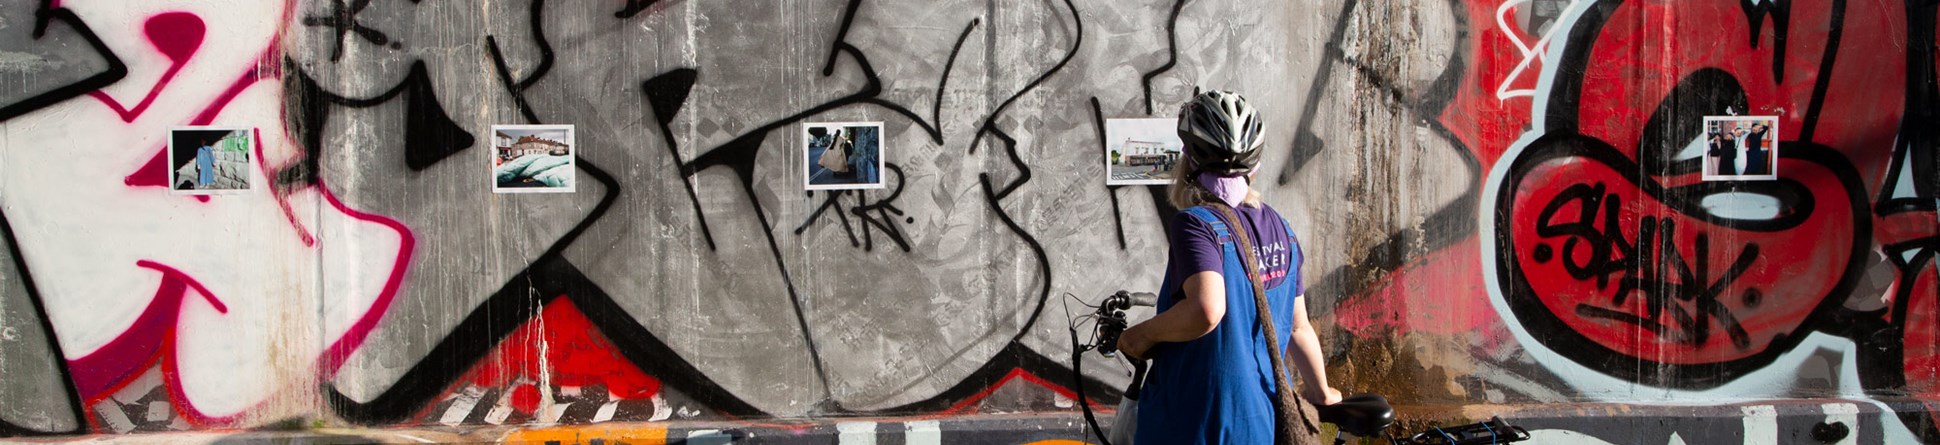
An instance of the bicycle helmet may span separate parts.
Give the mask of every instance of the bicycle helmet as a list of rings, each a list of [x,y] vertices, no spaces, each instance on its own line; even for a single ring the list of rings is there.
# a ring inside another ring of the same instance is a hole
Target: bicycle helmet
[[[1184,106],[1180,114],[1178,132],[1199,171],[1233,175],[1251,172],[1260,161],[1263,142],[1263,125],[1257,111],[1242,97],[1233,92],[1213,90],[1198,95]]]

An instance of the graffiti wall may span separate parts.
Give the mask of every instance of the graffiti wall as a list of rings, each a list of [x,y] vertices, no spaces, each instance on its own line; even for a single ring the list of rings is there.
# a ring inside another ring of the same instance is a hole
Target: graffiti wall
[[[1067,301],[1159,287],[1170,207],[1160,186],[1105,186],[1106,119],[1168,117],[1199,88],[1240,90],[1268,113],[1268,151],[1254,182],[1303,239],[1308,298],[1337,386],[1421,406],[1810,401],[1834,406],[1862,443],[1940,438],[1926,403],[1940,388],[1935,248],[1940,248],[1940,63],[1935,2],[1506,0],[1382,3],[1298,1],[1277,8],[1215,0],[976,2],[796,1],[792,2],[331,0],[160,2],[0,0],[0,242],[0,435],[119,433],[268,426],[576,425],[627,421],[800,419],[1070,412],[1078,392],[1111,403],[1128,379],[1125,364],[1091,355],[1073,382]],[[498,125],[573,125],[572,193],[493,193]],[[806,123],[881,121],[879,189],[804,191]],[[243,191],[210,195],[175,191],[169,132],[185,125],[251,129]],[[1773,116],[1775,180],[1707,180],[1707,116]],[[1546,434],[1634,444],[1636,430],[1618,423],[1555,422]],[[1715,438],[1754,442],[1819,426],[1785,421]],[[1659,440],[1715,427],[1665,428]]]

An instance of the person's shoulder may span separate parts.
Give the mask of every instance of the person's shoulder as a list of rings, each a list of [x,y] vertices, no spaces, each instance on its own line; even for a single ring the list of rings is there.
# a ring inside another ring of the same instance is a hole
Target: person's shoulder
[[[1195,214],[1195,209],[1200,209],[1211,210],[1203,206],[1196,206],[1177,210],[1171,217],[1171,222],[1175,227],[1182,226],[1192,226],[1209,227],[1206,221],[1199,216]]]

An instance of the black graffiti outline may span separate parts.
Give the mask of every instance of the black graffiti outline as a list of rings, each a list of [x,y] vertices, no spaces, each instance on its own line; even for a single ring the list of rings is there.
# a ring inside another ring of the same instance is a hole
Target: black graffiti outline
[[[904,405],[873,411],[877,413],[902,413],[931,412],[949,408],[954,403],[974,396],[1002,380],[1015,369],[1041,376],[1054,376],[1069,372],[1069,367],[1030,349],[1022,342],[1041,315],[1051,288],[1051,273],[1047,255],[1041,243],[1013,219],[1001,206],[1003,198],[1029,180],[1028,170],[1016,153],[1015,141],[996,127],[995,120],[1009,104],[1038,87],[1072,60],[1080,50],[1083,42],[1083,20],[1072,0],[1064,0],[1075,29],[1072,47],[1065,57],[990,113],[973,140],[969,152],[973,154],[981,138],[986,132],[1006,143],[1012,161],[1024,172],[1018,181],[1011,182],[1001,194],[993,185],[987,172],[979,175],[979,182],[992,212],[1027,246],[1038,263],[1040,276],[1044,277],[1037,304],[1030,317],[1018,329],[1005,348],[959,382],[929,398]],[[1111,395],[1120,394],[1117,390],[1097,381],[1080,382],[1091,393]]]
[[[1657,336],[1697,346],[1708,341],[1713,317],[1726,330],[1734,346],[1743,351],[1751,346],[1749,335],[1733,313],[1718,301],[1719,296],[1752,266],[1759,255],[1758,244],[1746,244],[1724,272],[1711,281],[1709,234],[1697,233],[1693,259],[1687,262],[1675,243],[1676,220],[1645,216],[1637,223],[1637,240],[1626,243],[1618,213],[1623,206],[1621,195],[1609,192],[1605,183],[1598,181],[1594,185],[1579,183],[1571,185],[1550,199],[1537,216],[1536,235],[1541,241],[1534,248],[1533,258],[1538,264],[1558,260],[1568,274],[1575,280],[1597,279],[1599,289],[1607,288],[1612,275],[1625,274],[1607,307],[1578,302],[1575,311],[1580,316],[1616,321],[1644,328]],[[1641,293],[1647,315],[1641,316],[1621,310],[1633,293]],[[1569,223],[1556,222],[1556,214],[1573,206],[1576,211]],[[1584,264],[1577,263],[1579,245],[1590,249]],[[1560,250],[1546,241],[1563,238]],[[1756,289],[1748,289],[1745,299],[1756,299]],[[1674,326],[1661,320],[1668,310]],[[1688,311],[1676,301],[1692,304],[1694,311]]]
[[[1874,210],[1879,217],[1908,214],[1913,218],[1932,218],[1940,191],[1940,129],[1933,128],[1933,122],[1940,122],[1940,112],[1933,109],[1940,104],[1940,73],[1935,72],[1936,57],[1940,57],[1940,49],[1935,46],[1936,19],[1940,14],[1940,2],[1907,0],[1907,103],[1891,162],[1882,182]],[[1913,309],[1914,285],[1923,273],[1934,273],[1933,263],[1940,250],[1940,236],[1928,236],[1882,246],[1881,251],[1899,273],[1892,305],[1877,312],[1853,314],[1852,337],[1860,346],[1858,360],[1860,368],[1874,372],[1859,372],[1861,384],[1869,393],[1900,397],[1907,396],[1908,382],[1906,365],[1907,327]],[[1898,412],[1898,418],[1928,442],[1940,436],[1940,425],[1927,411]],[[1910,197],[1893,197],[1902,179],[1914,184]],[[1925,295],[1927,312],[1940,301],[1931,295]]]
[[[1893,160],[1882,183],[1875,210],[1880,215],[1936,210],[1936,200],[1940,200],[1940,128],[1935,128],[1940,122],[1940,72],[1936,72],[1936,58],[1940,58],[1935,40],[1936,15],[1940,15],[1940,4],[1931,1],[1907,0],[1906,5],[1908,13],[1907,100],[1898,140],[1893,152]],[[1910,197],[1896,198],[1892,196],[1904,173],[1912,173],[1912,178],[1906,178],[1914,187]]]
[[[4,211],[0,209],[0,241],[7,245],[7,255],[11,258],[22,289],[31,308],[31,313],[41,334],[53,363],[70,417],[75,427],[67,430],[42,430],[0,419],[0,437],[45,436],[81,434],[87,430],[89,417],[74,382],[65,351],[61,346],[32,273],[11,224]],[[117,82],[127,75],[127,66],[78,15],[66,8],[55,8],[52,0],[41,0],[35,10],[35,24],[30,35],[36,40],[44,38],[49,27],[57,21],[77,33],[94,53],[102,57],[107,65],[106,70],[70,84],[0,107],[0,123],[37,110],[73,99]]]
[[[476,138],[452,121],[439,102],[425,62],[421,60],[414,61],[404,79],[385,92],[367,98],[345,97],[328,91],[298,66],[296,60],[286,58],[284,64],[290,74],[285,76],[286,89],[300,98],[289,114],[304,149],[301,162],[285,168],[276,175],[279,185],[287,186],[315,184],[320,171],[322,135],[330,116],[329,107],[368,108],[383,104],[401,96],[406,100],[406,126],[405,163],[412,171],[422,171],[474,145]]]
[[[1802,341],[1806,333],[1814,330],[1843,303],[1843,299],[1823,297],[1793,331],[1781,333],[1761,350],[1745,357],[1718,363],[1692,364],[1665,363],[1617,352],[1576,331],[1547,309],[1519,269],[1517,253],[1534,246],[1516,246],[1508,224],[1497,223],[1494,236],[1503,241],[1495,269],[1499,281],[1509,288],[1503,290],[1508,306],[1527,331],[1545,333],[1537,337],[1553,351],[1578,363],[1593,364],[1599,371],[1641,383],[1687,389],[1699,389],[1717,386],[1767,365]],[[1595,138],[1569,133],[1550,132],[1531,142],[1513,162],[1496,204],[1501,220],[1512,220],[1516,214],[1510,204],[1521,184],[1513,179],[1524,177],[1534,168],[1552,160],[1571,158],[1601,163],[1636,185],[1645,195],[1669,204],[1679,199],[1664,199],[1678,194],[1655,184],[1654,180],[1641,178],[1640,168],[1614,147]],[[1850,198],[1863,203],[1863,184],[1854,168],[1836,150],[1806,142],[1784,142],[1780,158],[1816,163],[1838,178]],[[1849,258],[1859,258],[1870,244],[1871,220],[1864,211],[1853,212],[1853,245]],[[1845,295],[1855,286],[1865,262],[1851,260],[1826,295]]]
[[[1310,297],[1325,298],[1331,290],[1339,289],[1336,302],[1320,301],[1309,306],[1312,316],[1327,317],[1338,307],[1362,295],[1366,269],[1395,270],[1410,262],[1407,252],[1418,247],[1424,251],[1435,251],[1455,244],[1478,234],[1475,217],[1484,187],[1480,161],[1473,150],[1440,119],[1454,101],[1470,65],[1468,51],[1450,52],[1449,63],[1420,96],[1411,98],[1395,88],[1380,89],[1398,103],[1408,104],[1414,112],[1425,117],[1421,124],[1452,147],[1461,167],[1474,186],[1424,218],[1424,223],[1402,229],[1356,255],[1361,256],[1351,264],[1338,267],[1306,285]],[[1319,112],[1319,102],[1336,63],[1353,63],[1362,73],[1372,73],[1357,61],[1347,59],[1345,51],[1336,44],[1329,46],[1310,89],[1287,161],[1276,180],[1282,186],[1290,184],[1293,176],[1326,146],[1311,129]],[[1472,26],[1459,0],[1448,0],[1457,30],[1457,49],[1473,44]],[[1341,42],[1359,4],[1359,0],[1347,0],[1328,41]],[[1353,336],[1336,336],[1351,342]],[[1336,349],[1344,353],[1348,347]]]
[[[1768,16],[1773,22],[1773,79],[1783,82],[1791,14],[1791,0],[1741,0],[1739,5],[1747,20],[1750,46],[1756,49],[1759,45],[1765,20]],[[1838,3],[1835,7],[1833,22],[1843,22],[1843,3]],[[1828,39],[1828,48],[1837,48],[1838,27],[1833,27],[1833,37]],[[1830,63],[1832,51],[1828,51],[1825,63]],[[1822,78],[1820,82],[1828,81]]]
[[[793,230],[793,234],[800,235],[826,214],[833,213],[842,226],[852,245],[865,251],[874,251],[873,231],[880,230],[903,252],[912,252],[912,247],[892,215],[906,218],[908,222],[913,222],[913,217],[908,217],[904,211],[894,205],[895,199],[901,195],[905,187],[905,174],[900,166],[894,163],[885,163],[886,171],[894,174],[896,186],[890,190],[889,195],[872,203],[867,201],[866,194],[859,190],[825,190],[823,202],[804,219],[803,223]],[[846,213],[842,209],[841,197],[854,196],[857,202]],[[849,222],[848,215],[853,215],[860,221],[853,225]],[[857,236],[856,226],[860,226],[861,237]],[[813,197],[814,191],[809,191],[808,196]]]
[[[349,0],[353,3],[346,5],[343,0],[331,0],[331,11],[326,15],[318,16],[314,15],[303,17],[302,25],[313,27],[326,27],[332,29],[336,35],[336,45],[330,58],[332,62],[340,61],[345,47],[350,43],[350,34],[354,34],[376,45],[383,46],[388,44],[394,50],[401,46],[398,42],[394,42],[382,31],[363,25],[355,17],[371,4],[371,0]]]
[[[1167,57],[1166,62],[1152,70],[1141,75],[1141,84],[1144,97],[1145,114],[1150,115],[1154,114],[1154,106],[1152,96],[1152,83],[1155,78],[1172,69],[1176,66],[1178,55],[1176,27],[1183,8],[1189,0],[1175,0],[1165,26],[1167,38]]]
[[[1179,211],[1171,202],[1167,194],[1168,185],[1143,184],[1139,185],[1107,184],[1106,189],[1111,201],[1115,234],[1119,249],[1124,250],[1128,248],[1118,190],[1129,187],[1137,187],[1146,190],[1152,202],[1163,232],[1169,237],[1170,233],[1171,216]],[[1106,120],[1103,116],[1102,107],[1099,99],[1095,95],[1089,99],[1094,126],[1099,144],[1099,155],[1103,157],[1108,149],[1105,145],[1107,140],[1105,125]]]
[[[760,410],[725,390],[684,360],[665,360],[677,356],[671,348],[629,318],[618,305],[563,257],[563,252],[616,204],[621,188],[618,180],[593,162],[581,159],[576,166],[606,189],[595,208],[524,269],[510,277],[500,289],[475,308],[457,326],[382,393],[368,402],[358,402],[342,393],[327,379],[318,383],[327,405],[345,419],[364,424],[399,423],[420,410],[491,353],[499,342],[540,314],[542,305],[566,294],[634,366],[711,408],[732,416],[759,416]],[[294,182],[316,183],[326,105],[365,108],[385,103],[401,95],[413,102],[426,102],[442,119],[442,107],[436,101],[423,61],[417,61],[407,78],[387,92],[371,98],[348,98],[329,93],[299,69],[292,70],[301,96],[321,98],[294,114],[306,145],[304,162],[278,175]],[[550,70],[539,70],[514,85],[502,60],[494,65],[508,92],[537,83]],[[545,34],[541,17],[543,0],[535,0],[531,11],[535,36]],[[535,114],[521,103],[521,111],[532,124],[541,123]],[[544,47],[542,66],[550,66],[550,47]],[[406,143],[410,146],[438,143],[434,140]],[[329,353],[347,356],[351,351],[333,351]],[[293,59],[285,63],[294,68]]]
[[[89,424],[87,414],[73,379],[64,350],[61,348],[37,285],[17,241],[14,231],[4,212],[0,212],[0,242],[7,244],[7,253],[13,260],[14,268],[38,326],[41,331],[52,359],[75,426],[71,430],[49,431],[30,428],[0,419],[0,437],[80,434],[85,432]]]
[[[370,402],[358,403],[331,388],[324,388],[332,407],[347,419],[370,424],[395,422],[411,415],[443,391],[471,365],[488,355],[493,345],[538,314],[540,306],[561,294],[571,299],[602,332],[621,349],[627,360],[698,401],[730,416],[753,417],[766,414],[715,384],[630,317],[556,252],[572,241],[564,238],[478,308],[388,390]],[[782,120],[716,148],[688,162],[678,162],[683,178],[689,178],[707,168],[724,165],[736,170],[728,155],[756,148],[767,133],[811,115],[854,104],[878,104],[909,118],[941,144],[941,129],[900,106],[878,98],[882,85],[861,50],[838,40],[834,54],[846,53],[856,60],[870,80],[863,91]],[[1005,348],[957,384],[928,399],[880,411],[896,413],[942,408],[978,393],[1016,369],[1047,377],[1062,369],[1056,362],[1029,350],[1021,341],[1031,323],[1027,323]],[[1004,214],[986,177],[983,188],[992,199],[991,206],[1035,250],[1042,268],[1048,268],[1040,245]],[[599,170],[588,172],[610,188],[600,207],[569,235],[575,236],[587,225],[599,218],[619,186]],[[671,113],[654,110],[677,161],[679,148],[671,143]],[[337,99],[371,107],[403,92],[395,90],[379,98],[357,100]],[[1099,394],[1116,394],[1115,390],[1095,381],[1083,383]],[[751,196],[749,201],[765,227],[771,225],[761,207]],[[989,121],[984,126],[1001,139],[1009,139]],[[472,340],[487,338],[493,341],[468,343],[452,340],[460,337]],[[691,86],[693,69],[675,70],[689,77],[686,85]],[[835,412],[850,412],[838,406],[823,407]],[[1074,20],[1081,20],[1068,0]],[[525,80],[527,84],[540,80],[535,76]],[[751,184],[744,184],[744,191],[752,193]],[[1007,190],[1014,190],[1021,182],[1012,183]],[[582,168],[598,168],[582,162]]]
[[[507,92],[511,95],[518,110],[530,124],[537,124],[539,119],[526,98],[525,91],[549,73],[555,60],[554,50],[543,33],[542,16],[541,12],[544,6],[545,0],[533,0],[529,11],[530,25],[535,31],[532,37],[540,53],[540,62],[524,80],[514,82],[512,72],[504,58],[501,49],[493,35],[486,35],[485,41],[498,77]]]
[[[688,182],[701,171],[715,167],[725,167],[736,174],[749,206],[754,210],[793,306],[796,318],[826,398],[816,409],[832,414],[854,412],[835,402],[819,349],[810,330],[800,293],[792,279],[774,231],[775,227],[755,194],[753,169],[762,143],[768,134],[818,114],[855,104],[873,104],[905,117],[925,131],[934,143],[943,144],[940,122],[928,122],[904,106],[879,98],[883,89],[881,79],[863,51],[845,40],[861,5],[861,0],[851,0],[831,47],[830,56],[822,71],[824,76],[832,76],[838,57],[846,54],[859,65],[866,80],[861,90],[767,124],[703,153],[688,161],[680,160],[678,145],[670,145],[680,175]],[[717,249],[697,200],[695,208],[710,249]],[[1013,226],[1020,237],[1033,245],[1041,264],[1047,257],[1033,239]],[[1035,320],[1049,294],[1048,282],[1039,299],[1039,305],[1031,320]],[[952,53],[951,60],[959,52],[970,31],[966,29]],[[662,117],[663,132],[671,119]],[[981,20],[974,20],[966,28],[975,28]],[[1021,329],[1014,341],[1029,329]],[[1002,209],[996,209],[1002,219]]]
[[[618,18],[623,19],[631,18],[658,4],[661,0],[627,0],[627,5],[613,15]]]
[[[1345,62],[1346,53],[1338,46],[1344,39],[1359,0],[1347,0],[1343,6],[1325,46],[1326,54],[1316,68],[1316,75],[1310,87],[1297,124],[1289,156],[1276,179],[1277,185],[1284,186],[1291,184],[1294,175],[1323,150],[1325,145],[1312,130],[1318,116],[1324,89],[1331,81],[1334,64]]]
[[[127,76],[128,67],[100,38],[90,27],[73,12],[66,8],[51,8],[52,0],[43,0],[35,13],[36,21],[31,36],[37,40],[43,38],[50,25],[57,21],[73,30],[86,41],[89,48],[104,59],[107,66],[104,71],[67,85],[12,103],[0,105],[0,122],[4,122],[31,112],[78,97],[115,83]]]

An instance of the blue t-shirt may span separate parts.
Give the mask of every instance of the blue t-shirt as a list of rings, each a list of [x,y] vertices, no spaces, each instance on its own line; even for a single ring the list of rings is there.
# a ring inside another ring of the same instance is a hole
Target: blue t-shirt
[[[1181,289],[1185,277],[1201,271],[1217,271],[1225,287],[1225,314],[1211,332],[1191,341],[1155,344],[1146,354],[1152,360],[1137,414],[1136,443],[1191,444],[1260,444],[1273,442],[1275,415],[1271,400],[1275,385],[1270,354],[1284,353],[1291,338],[1292,318],[1300,291],[1300,247],[1283,218],[1269,207],[1240,207],[1236,212],[1238,229],[1256,243],[1268,305],[1279,344],[1269,347],[1263,332],[1252,287],[1235,242],[1213,211],[1204,207],[1190,208],[1173,218],[1170,230],[1171,258],[1158,306],[1161,312],[1185,301]]]

